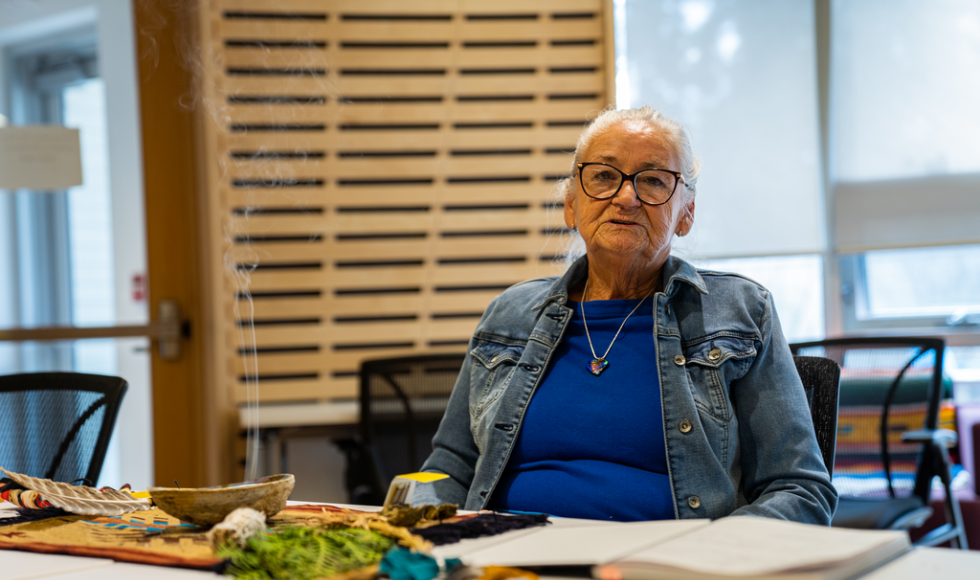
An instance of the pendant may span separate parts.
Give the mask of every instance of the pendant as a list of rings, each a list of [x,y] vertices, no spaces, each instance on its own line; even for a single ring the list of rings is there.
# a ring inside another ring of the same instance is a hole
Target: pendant
[[[608,367],[609,361],[605,359],[601,358],[596,358],[591,361],[588,365],[590,371],[593,375],[598,376]]]

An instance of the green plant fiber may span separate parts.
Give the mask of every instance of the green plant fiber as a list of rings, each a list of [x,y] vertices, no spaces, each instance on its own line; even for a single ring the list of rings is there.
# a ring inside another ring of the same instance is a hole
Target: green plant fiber
[[[247,542],[244,549],[233,543],[225,544],[216,550],[216,556],[231,560],[225,573],[241,580],[307,580],[332,576],[365,567],[379,562],[395,541],[370,530],[347,528],[337,528],[286,527],[276,531],[267,531],[252,537]]]

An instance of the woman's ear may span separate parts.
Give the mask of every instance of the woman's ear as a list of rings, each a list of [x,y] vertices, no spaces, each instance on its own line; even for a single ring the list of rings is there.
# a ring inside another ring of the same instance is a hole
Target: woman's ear
[[[677,236],[682,237],[687,235],[693,226],[694,217],[695,201],[693,197],[689,202],[685,203],[681,210],[682,213],[678,220],[678,223],[675,232]]]
[[[566,226],[570,229],[576,229],[574,205],[574,189],[572,191],[564,196],[564,219]]]

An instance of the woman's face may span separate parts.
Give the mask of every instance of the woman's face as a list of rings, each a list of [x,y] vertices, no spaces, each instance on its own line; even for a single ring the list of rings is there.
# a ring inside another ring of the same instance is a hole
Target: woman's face
[[[631,182],[625,181],[616,195],[611,199],[599,200],[587,197],[576,174],[574,190],[569,193],[565,203],[564,214],[566,225],[578,229],[585,242],[589,260],[608,260],[614,263],[628,263],[631,267],[648,268],[660,268],[669,255],[673,234],[686,235],[693,224],[694,196],[689,196],[684,183],[679,183],[672,197],[664,205],[654,206],[641,203],[637,197]],[[666,140],[656,131],[644,123],[622,122],[595,138],[580,158],[580,162],[599,162],[614,166],[626,174],[652,168],[680,171],[680,164]]]

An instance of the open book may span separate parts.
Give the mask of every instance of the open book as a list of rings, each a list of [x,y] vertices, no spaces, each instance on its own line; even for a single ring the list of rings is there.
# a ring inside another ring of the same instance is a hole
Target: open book
[[[553,566],[567,573],[567,567],[580,567],[605,580],[653,580],[673,578],[704,580],[762,578],[772,580],[842,580],[879,565],[907,551],[910,545],[906,532],[854,530],[808,525],[763,518],[745,516],[724,518],[716,521],[694,520],[580,525],[570,524],[525,530],[513,537],[499,536],[484,544],[460,545],[454,555],[452,545],[439,548],[440,556],[460,556],[464,563],[476,566],[499,565],[542,569],[546,575]]]

